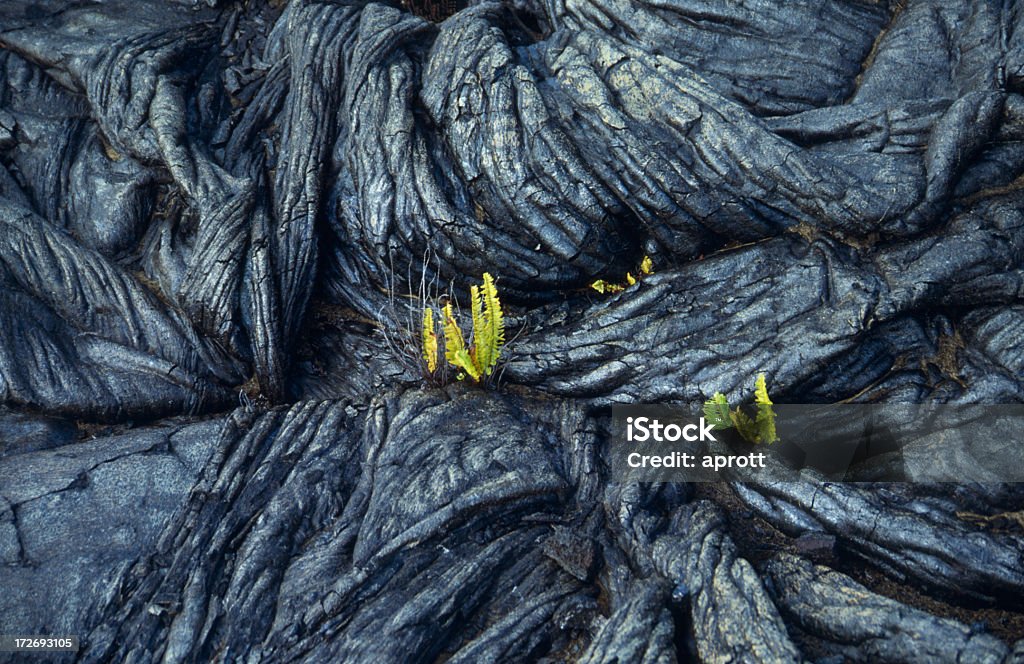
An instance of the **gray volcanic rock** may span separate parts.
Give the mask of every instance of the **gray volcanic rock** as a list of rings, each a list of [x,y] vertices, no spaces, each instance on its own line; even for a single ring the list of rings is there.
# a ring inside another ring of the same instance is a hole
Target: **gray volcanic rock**
[[[84,634],[92,624],[97,607],[112,599],[118,577],[139,557],[150,552],[169,520],[182,506],[206,462],[216,449],[219,420],[191,423],[169,422],[128,432],[67,443],[54,449],[28,452],[0,459],[0,553],[5,591],[0,598],[0,624],[8,634]]]
[[[1024,245],[1024,226],[1019,197],[992,200],[953,219],[941,232],[872,248],[870,254],[824,239],[809,242],[799,237],[783,237],[719,253],[672,271],[661,272],[609,300],[581,306],[562,321],[545,326],[537,315],[537,330],[528,330],[515,346],[518,356],[508,365],[507,377],[559,394],[592,396],[596,402],[701,401],[717,390],[732,394],[757,371],[766,371],[784,386],[805,382],[854,349],[872,327],[903,314],[940,305],[955,307],[1017,301],[1024,290],[1020,262]]]
[[[0,201],[0,277],[3,281],[0,338],[0,382],[6,402],[37,407],[52,413],[106,419],[208,410],[226,403],[229,385],[241,380],[241,364],[225,353],[215,341],[200,335],[189,320],[175,309],[169,309],[137,277],[23,207]]]
[[[544,554],[536,542],[551,534],[552,524],[572,519],[576,482],[590,479],[574,475],[572,454],[587,454],[582,443],[576,450],[551,443],[581,436],[572,429],[574,418],[559,407],[488,397],[469,390],[410,392],[377,400],[360,410],[345,402],[301,403],[289,410],[274,410],[240,428],[237,414],[220,433],[218,453],[153,551],[120,579],[119,601],[109,603],[82,656],[85,661],[212,658],[217,650],[278,661],[400,659],[408,652],[427,657],[468,647],[474,654],[508,651],[510,634],[519,648],[529,639],[568,640],[550,616],[587,597],[587,587]],[[510,592],[538,602],[525,608],[514,602],[520,616],[492,634],[474,639],[490,617],[507,613]]]
[[[1007,646],[991,635],[976,632],[969,626],[912,609],[894,600],[877,595],[838,572],[794,556],[782,555],[768,563],[767,570],[773,595],[783,611],[792,616],[801,627],[842,645],[841,651],[852,661],[879,662],[901,662],[911,660],[993,662],[1011,661]]]
[[[875,564],[891,569],[914,580],[961,596],[1002,602],[1019,607],[1024,586],[1024,537],[1007,534],[995,536],[979,532],[955,516],[958,500],[927,501],[927,487],[910,492],[884,486],[823,483],[820,487],[809,483],[778,482],[762,486],[736,485],[736,491],[747,504],[781,529],[792,532],[829,532]]]
[[[5,0],[0,13],[0,634],[79,635],[81,651],[52,655],[58,662],[545,661],[1018,661],[1024,641],[1021,487],[966,478],[958,485],[747,481],[714,487],[619,483],[612,477],[608,405],[637,402],[697,405],[716,391],[742,398],[760,371],[779,402],[1021,403],[1024,394],[1024,11],[1016,2],[888,1],[554,0],[547,2],[279,0]],[[450,300],[468,312],[467,287],[492,273],[505,307],[508,340],[497,373],[482,385],[448,384],[421,366],[422,307]],[[647,255],[655,270],[614,295],[587,288],[596,279],[626,285]],[[817,566],[792,552],[816,553],[835,568]]]

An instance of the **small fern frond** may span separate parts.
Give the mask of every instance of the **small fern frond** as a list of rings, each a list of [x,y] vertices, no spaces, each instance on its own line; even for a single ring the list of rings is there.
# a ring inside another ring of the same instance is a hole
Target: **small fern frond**
[[[590,287],[600,293],[605,294],[622,292],[627,288],[636,284],[646,276],[653,274],[653,263],[649,256],[645,255],[638,267],[636,277],[631,272],[627,272],[625,276],[625,284],[611,282],[601,279],[596,280],[590,284]]]
[[[758,408],[756,419],[758,442],[769,444],[776,442],[778,438],[775,421],[776,415],[770,405],[760,404]]]
[[[733,423],[741,437],[748,442],[752,443],[757,442],[758,436],[757,428],[754,421],[739,408],[735,408],[730,412],[730,416]]]
[[[755,402],[757,406],[757,413],[755,421],[757,430],[757,442],[770,444],[778,440],[775,422],[776,415],[772,407],[773,403],[769,397],[767,392],[765,376],[762,372],[757,378],[755,385]]]
[[[449,302],[443,307],[444,324],[443,328],[445,339],[446,358],[448,362],[456,366],[460,366],[456,360],[459,353],[466,351],[465,341],[461,331],[455,319],[451,303]]]
[[[483,276],[482,296],[484,307],[484,312],[482,316],[484,332],[480,343],[477,344],[476,349],[479,369],[486,375],[490,375],[498,360],[505,341],[505,335],[503,314],[494,279],[489,273],[485,272]]]
[[[425,307],[423,316],[422,327],[422,351],[428,372],[434,373],[437,367],[438,351],[438,342],[433,315],[433,309],[430,307]]]
[[[716,392],[710,400],[706,401],[703,408],[706,421],[712,425],[712,427],[719,429],[727,429],[733,427],[733,423],[730,417],[730,409],[729,404],[724,394]]]
[[[611,293],[617,293],[625,289],[620,285],[609,282],[602,279],[598,279],[590,284],[591,288],[602,294]]]
[[[471,285],[470,290],[473,349],[471,353],[479,363],[481,360],[481,347],[486,344],[486,340],[487,332],[483,308],[483,298],[480,288],[475,285]]]
[[[755,403],[759,405],[773,405],[773,403],[770,399],[767,392],[765,374],[760,372],[757,377],[755,383]]]
[[[467,349],[463,348],[455,353],[453,357],[449,359],[451,363],[462,370],[476,381],[480,381],[481,374],[475,362]],[[459,378],[465,377],[460,373]]]
[[[721,392],[716,392],[711,399],[706,401],[703,408],[705,420],[718,429],[726,429],[734,427],[739,435],[748,442],[756,444],[763,443],[769,444],[779,440],[776,428],[776,415],[772,407],[773,403],[770,398],[767,391],[765,375],[761,373],[756,377],[754,401],[757,412],[753,419],[740,407],[730,408],[727,398]]]

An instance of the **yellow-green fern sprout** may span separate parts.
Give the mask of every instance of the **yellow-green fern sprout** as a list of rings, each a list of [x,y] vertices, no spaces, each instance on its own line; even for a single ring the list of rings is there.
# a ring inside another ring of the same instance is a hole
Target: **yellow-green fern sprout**
[[[433,315],[433,309],[427,306],[424,310],[422,326],[422,351],[428,372],[433,373],[437,370],[438,348],[438,342]]]
[[[775,421],[776,415],[772,407],[773,403],[768,395],[764,373],[757,375],[755,383],[755,405],[758,411],[754,419],[737,407],[731,409],[726,396],[717,391],[711,399],[705,402],[703,410],[706,421],[719,430],[734,428],[743,439],[751,443],[772,443],[778,440]]]
[[[490,274],[485,272],[483,276],[483,286],[478,290],[475,286],[471,289],[474,311],[473,321],[474,329],[474,355],[478,367],[483,374],[490,375],[496,365],[505,341],[505,336],[503,314],[494,279]]]
[[[775,423],[776,414],[772,408],[773,404],[768,395],[765,376],[762,372],[757,378],[755,385],[755,403],[757,407],[756,423],[758,442],[767,443],[775,442],[778,438]]]
[[[470,290],[472,329],[472,347],[468,346],[456,319],[451,302],[446,303],[441,311],[443,322],[442,328],[445,339],[445,360],[461,371],[457,376],[460,381],[467,376],[478,382],[485,376],[491,375],[500,357],[505,341],[505,334],[503,314],[494,278],[488,273],[484,273],[482,286],[472,285]],[[426,307],[423,315],[422,351],[429,372],[433,374],[437,367],[438,339],[435,332],[434,313],[430,307]]]
[[[444,328],[446,352],[446,358],[449,363],[465,372],[465,374],[471,376],[474,380],[479,381],[481,373],[475,363],[469,351],[466,347],[465,340],[454,316],[451,303],[445,305],[443,311],[445,319]]]

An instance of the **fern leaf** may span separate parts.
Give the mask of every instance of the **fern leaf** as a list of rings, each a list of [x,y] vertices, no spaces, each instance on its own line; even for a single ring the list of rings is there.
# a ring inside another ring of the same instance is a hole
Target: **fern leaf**
[[[505,341],[505,336],[503,314],[494,279],[489,273],[485,272],[483,276],[482,297],[484,309],[482,316],[483,332],[480,342],[476,344],[477,359],[480,372],[490,375],[498,360]]]
[[[642,275],[649,275],[653,274],[653,265],[652,261],[650,257],[645,255],[640,264],[639,270]]]
[[[730,410],[728,402],[725,396],[721,392],[716,392],[711,399],[705,402],[703,409],[706,421],[714,428],[721,429],[727,429],[732,427],[733,423],[730,417]]]
[[[457,351],[449,361],[454,365],[462,370],[476,381],[479,381],[481,377],[480,371],[476,365],[468,350],[464,348]],[[460,380],[465,375],[459,374]]]
[[[445,338],[446,360],[451,364],[457,367],[461,366],[456,359],[460,352],[466,352],[465,340],[454,316],[451,303],[449,302],[443,307],[443,315],[445,319],[443,330]]]
[[[730,413],[731,419],[741,437],[748,442],[752,443],[756,443],[758,439],[758,432],[754,421],[739,408],[735,408]]]
[[[599,279],[590,284],[591,288],[602,294],[622,292],[623,288],[622,286]]]
[[[756,425],[758,442],[770,444],[778,440],[775,419],[776,415],[772,407],[773,403],[768,396],[764,373],[758,375],[755,385],[755,402],[757,406]]]
[[[445,317],[444,334],[445,332],[446,359],[451,364],[476,380],[480,379],[480,372],[466,347],[464,338],[454,316],[451,303],[445,305],[443,312]],[[464,376],[460,373],[460,379]]]
[[[755,403],[759,405],[773,405],[773,403],[770,399],[767,392],[765,374],[760,372],[757,377],[755,384]]]
[[[770,444],[776,442],[778,438],[775,421],[776,415],[771,406],[766,404],[759,404],[755,422],[756,424],[758,442]]]
[[[471,353],[479,363],[481,360],[481,347],[486,346],[487,342],[487,332],[483,310],[483,300],[480,288],[475,285],[470,287],[473,342],[473,349]]]
[[[429,372],[434,373],[437,367],[438,343],[433,315],[433,311],[431,307],[425,307],[424,310],[422,326],[422,348],[423,356]]]

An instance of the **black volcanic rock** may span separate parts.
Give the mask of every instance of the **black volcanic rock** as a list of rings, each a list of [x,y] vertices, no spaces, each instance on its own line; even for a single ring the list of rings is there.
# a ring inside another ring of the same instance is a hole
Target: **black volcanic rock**
[[[555,661],[1018,661],[1024,649],[1024,548],[1021,485],[1004,483],[914,484],[743,481],[715,486],[619,483],[610,474],[609,405],[638,402],[697,405],[716,391],[743,397],[757,372],[767,373],[773,397],[790,402],[1020,403],[1024,396],[1024,14],[1016,2],[826,0],[822,2],[571,0],[493,2],[282,0],[5,0],[0,18],[0,634],[77,634],[83,647],[54,661],[116,662]],[[424,302],[460,303],[485,271],[498,278],[509,340],[489,385],[440,385],[420,368],[419,329]],[[615,295],[587,288],[597,279],[624,284],[648,255],[655,271]]]

